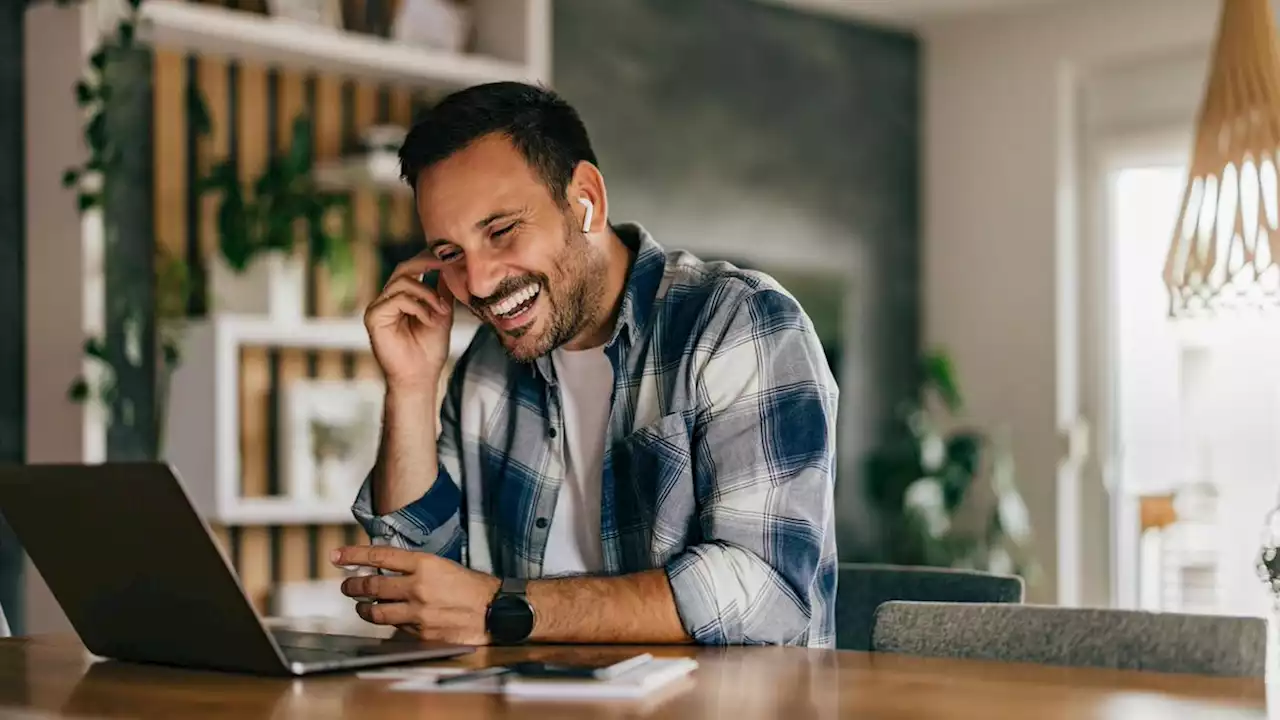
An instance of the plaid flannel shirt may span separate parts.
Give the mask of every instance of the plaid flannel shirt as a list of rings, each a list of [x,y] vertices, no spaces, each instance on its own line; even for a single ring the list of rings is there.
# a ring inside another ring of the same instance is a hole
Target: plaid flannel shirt
[[[833,647],[836,568],[833,503],[835,430],[838,390],[810,320],[792,296],[769,277],[724,263],[706,263],[685,252],[666,252],[638,225],[618,225],[617,232],[635,253],[616,327],[606,350],[615,374],[602,477],[601,537],[605,574],[614,575],[663,568],[668,576],[680,619],[695,641],[707,644],[786,644]],[[566,467],[565,436],[554,368],[549,356],[524,365],[509,359],[491,328],[481,328],[454,368],[442,406],[436,481],[422,498],[395,512],[374,516],[368,478],[352,506],[355,517],[370,534],[396,546],[438,554],[497,577],[541,578],[549,525]]]

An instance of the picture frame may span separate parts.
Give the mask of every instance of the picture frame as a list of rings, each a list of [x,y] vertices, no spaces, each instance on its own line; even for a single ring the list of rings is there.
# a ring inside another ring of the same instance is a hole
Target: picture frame
[[[288,384],[281,396],[281,492],[292,499],[304,502],[352,502],[376,459],[381,431],[384,390],[383,384],[377,380],[319,379],[297,379]]]

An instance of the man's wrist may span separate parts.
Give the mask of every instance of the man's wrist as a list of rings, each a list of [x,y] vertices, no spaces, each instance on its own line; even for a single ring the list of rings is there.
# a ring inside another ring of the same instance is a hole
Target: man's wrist
[[[439,385],[438,381],[429,383],[418,381],[387,382],[385,396],[387,401],[406,406],[420,406],[427,408],[434,409]]]
[[[485,613],[485,629],[490,642],[497,644],[518,644],[530,640],[537,624],[537,614],[529,601],[526,591],[528,581],[521,579],[507,578],[495,580],[497,584],[493,591]]]

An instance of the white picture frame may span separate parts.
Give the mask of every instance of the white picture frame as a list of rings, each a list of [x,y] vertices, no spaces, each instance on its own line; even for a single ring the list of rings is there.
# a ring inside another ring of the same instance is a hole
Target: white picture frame
[[[289,383],[281,395],[281,492],[288,497],[301,502],[334,503],[352,502],[376,458],[381,431],[384,390],[383,382],[377,380],[317,379],[298,379]]]

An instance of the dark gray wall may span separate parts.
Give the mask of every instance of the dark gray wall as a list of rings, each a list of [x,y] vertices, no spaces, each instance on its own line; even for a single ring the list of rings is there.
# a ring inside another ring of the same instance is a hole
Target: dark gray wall
[[[2,2],[0,6],[0,465],[25,462],[26,421],[25,264],[25,205],[24,184],[25,170],[23,102],[24,2]],[[24,556],[5,523],[0,518],[0,606],[15,629],[21,629],[21,569]]]
[[[707,257],[740,257],[764,269],[793,267],[826,272],[849,284],[842,368],[838,371],[842,388],[840,482],[837,494],[842,554],[848,557],[867,526],[855,485],[861,453],[876,440],[895,403],[914,388],[919,330],[919,48],[915,38],[807,15],[746,0],[554,0],[553,87],[580,110],[592,134],[608,185],[611,219],[640,221],[668,248],[682,247]]]

